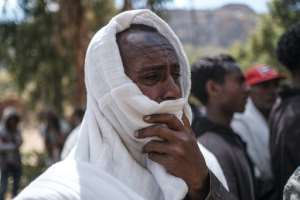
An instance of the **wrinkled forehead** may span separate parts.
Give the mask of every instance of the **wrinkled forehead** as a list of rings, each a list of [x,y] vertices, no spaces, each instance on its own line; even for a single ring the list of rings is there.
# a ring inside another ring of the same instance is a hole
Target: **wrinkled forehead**
[[[175,50],[167,38],[166,38],[154,29],[142,29],[137,27],[145,27],[140,25],[138,26],[130,27],[130,28],[116,35],[118,45],[123,61],[134,60],[141,58],[141,59],[152,60],[159,59],[157,58],[168,60],[171,62],[178,63],[177,55]]]
[[[144,25],[132,25],[131,27],[121,32],[116,35],[118,46],[121,52],[126,54],[126,58],[133,58],[143,56],[151,57],[155,56],[157,52],[161,53],[177,61],[176,51],[167,38],[166,38],[155,29],[151,27],[148,27]]]

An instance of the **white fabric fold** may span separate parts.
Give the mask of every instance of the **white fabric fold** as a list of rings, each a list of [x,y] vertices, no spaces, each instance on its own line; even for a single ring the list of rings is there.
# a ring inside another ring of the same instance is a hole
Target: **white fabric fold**
[[[171,175],[160,165],[148,159],[147,155],[142,153],[142,147],[150,140],[159,138],[137,139],[134,135],[137,130],[147,127],[151,125],[144,122],[142,117],[152,114],[167,113],[176,115],[180,121],[184,113],[191,122],[191,111],[187,101],[190,89],[190,68],[182,47],[177,37],[167,24],[149,10],[135,10],[122,13],[113,18],[108,24],[95,34],[89,45],[86,56],[85,69],[85,80],[87,91],[87,104],[86,111],[79,132],[79,140],[75,148],[68,158],[64,162],[71,162],[69,160],[75,160],[79,163],[87,163],[108,176],[99,175],[99,179],[107,179],[109,185],[111,177],[115,179],[128,189],[122,191],[124,192],[130,191],[130,196],[135,196],[143,199],[164,200],[173,200],[182,199],[186,196],[188,189],[186,183],[181,179]],[[131,24],[144,24],[156,28],[161,34],[167,38],[175,50],[179,61],[181,74],[180,83],[183,96],[179,99],[166,101],[158,103],[150,99],[142,93],[138,87],[126,76],[116,40],[116,34],[130,27]],[[212,163],[208,164],[217,175],[222,182],[226,182],[222,172],[216,160],[208,158],[205,159]],[[209,153],[205,153],[203,157],[214,157]],[[101,191],[101,187],[94,186],[97,191]],[[82,173],[78,170],[75,174]],[[56,167],[58,171],[62,167]],[[89,171],[85,175],[90,176]],[[110,199],[108,193],[106,199]],[[81,185],[80,180],[77,184]],[[63,167],[67,164],[61,164]],[[46,174],[41,176],[45,178]]]

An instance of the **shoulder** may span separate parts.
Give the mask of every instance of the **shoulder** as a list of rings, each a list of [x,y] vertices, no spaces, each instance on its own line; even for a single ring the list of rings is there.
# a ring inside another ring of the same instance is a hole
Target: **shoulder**
[[[202,144],[209,150],[214,154],[220,163],[222,167],[227,163],[226,165],[228,165],[234,161],[235,157],[235,147],[231,144],[223,137],[220,134],[212,132],[207,132],[201,136],[198,141]]]
[[[223,185],[228,191],[228,185],[225,176],[219,163],[217,159],[214,154],[207,149],[201,144],[198,141],[198,145],[200,149],[201,153],[202,153],[205,160],[206,164],[208,168],[217,178]]]
[[[227,141],[226,141],[224,137],[223,137],[219,134],[211,131],[207,131],[209,132],[206,132],[202,135],[199,137],[198,141],[202,144],[207,148],[208,148],[210,151],[212,146],[213,148],[214,149],[225,149],[230,146]]]
[[[216,133],[212,132],[208,132],[206,133],[200,137],[198,141],[204,146],[211,152],[212,152],[217,159],[220,163],[222,167],[232,164],[235,158],[234,153],[233,146],[228,143],[223,137]]]
[[[273,110],[274,112],[272,114],[274,113],[275,114],[279,112],[283,112],[283,116],[284,115],[288,117],[289,116],[293,116],[295,115],[300,116],[300,95],[297,96],[285,99],[281,99],[283,100],[277,102],[275,106],[274,105]]]
[[[16,200],[31,199],[31,200],[40,199],[56,199],[60,200],[71,199],[79,199],[79,192],[75,189],[72,192],[72,188],[75,188],[77,178],[76,173],[74,173],[75,167],[72,163],[58,162],[60,163],[55,164],[49,168],[41,175],[37,178],[19,194],[16,198]]]
[[[135,192],[130,190],[127,186],[125,186],[118,180],[102,170],[100,166],[85,162],[77,161],[71,159],[67,159],[54,165],[47,170],[20,193],[15,200],[38,200],[42,199],[68,200],[87,199],[91,200],[104,199],[141,199]]]
[[[300,124],[299,125],[300,115],[300,96],[298,99],[299,101],[290,101],[290,103],[285,106],[280,107],[279,109],[282,114],[280,118],[280,121],[278,121],[279,126],[280,125],[286,129],[295,129],[297,126],[299,130]],[[295,100],[294,98],[293,100]]]

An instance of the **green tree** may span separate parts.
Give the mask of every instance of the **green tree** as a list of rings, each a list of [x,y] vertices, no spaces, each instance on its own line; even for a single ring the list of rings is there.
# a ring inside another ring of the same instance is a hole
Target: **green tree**
[[[103,26],[117,12],[113,0],[19,0],[20,7],[24,14],[24,18],[19,21],[5,21],[0,23],[0,41],[2,45],[0,47],[0,66],[6,67],[13,76],[20,93],[26,93],[29,98],[29,102],[34,106],[39,103],[49,108],[55,109],[58,113],[62,113],[65,102],[78,106],[82,106],[85,101],[85,93],[83,77],[85,73],[83,69],[85,52],[89,41],[94,32]],[[145,0],[143,6],[157,10],[161,9],[165,2],[171,0]],[[124,9],[137,8],[141,1],[134,0],[124,0]]]
[[[0,59],[1,66],[5,66],[10,71],[14,78],[18,87],[20,93],[26,91],[30,97],[30,101],[34,106],[37,102],[41,102],[46,106],[52,108],[61,114],[64,100],[82,105],[84,101],[79,99],[83,92],[83,67],[84,53],[89,39],[93,32],[107,22],[115,11],[113,2],[109,0],[83,0],[79,1],[61,0],[20,0],[19,3],[21,8],[24,13],[24,18],[18,22],[8,21],[2,22],[0,25]]]
[[[246,68],[254,64],[263,63],[276,67],[280,69],[280,65],[276,58],[275,51],[278,39],[283,32],[289,27],[299,21],[300,14],[299,11],[300,0],[273,0],[269,5],[269,14],[264,14],[260,16],[260,20],[257,27],[256,31],[252,35],[244,44],[239,43],[234,45],[231,49],[231,53],[235,56],[243,68]]]
[[[160,15],[162,10],[163,9],[165,4],[174,0],[124,0],[123,5],[123,9],[122,7],[121,11],[128,10],[135,8],[146,8],[150,9]]]
[[[287,29],[292,25],[296,23],[300,20],[300,0],[273,0],[269,5],[269,9],[272,17],[275,22],[286,30]]]

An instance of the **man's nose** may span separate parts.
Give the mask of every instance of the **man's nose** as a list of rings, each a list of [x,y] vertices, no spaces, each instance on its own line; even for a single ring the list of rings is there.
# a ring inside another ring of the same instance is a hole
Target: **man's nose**
[[[176,82],[172,76],[170,76],[164,81],[163,86],[163,95],[162,93],[163,100],[174,100],[180,98],[181,98],[181,89],[179,83]]]
[[[246,94],[249,95],[249,94],[251,87],[246,83],[243,84],[243,89]]]

